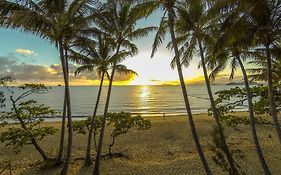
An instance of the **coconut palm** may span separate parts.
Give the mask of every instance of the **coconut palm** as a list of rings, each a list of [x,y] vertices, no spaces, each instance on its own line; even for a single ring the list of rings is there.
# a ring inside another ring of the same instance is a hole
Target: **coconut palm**
[[[253,102],[251,90],[249,84],[248,76],[243,62],[250,59],[250,57],[256,56],[254,55],[257,54],[250,49],[253,45],[252,39],[247,38],[247,34],[240,30],[236,32],[237,28],[236,26],[234,29],[224,29],[224,30],[217,41],[216,47],[214,49],[215,54],[220,55],[214,58],[209,58],[208,63],[209,68],[212,69],[210,76],[214,80],[217,74],[225,69],[228,63],[230,63],[231,70],[230,79],[232,79],[238,66],[240,67],[242,73],[248,100],[248,106],[250,123],[253,139],[258,157],[264,172],[264,174],[270,175],[271,173],[264,157],[259,141],[256,129],[255,119],[253,106]],[[235,35],[236,40],[233,40],[231,35]],[[247,25],[246,23],[242,25]]]
[[[164,14],[160,23],[159,29],[157,33],[156,32],[155,40],[153,44],[153,48],[151,57],[153,57],[158,48],[158,46],[162,43],[164,38],[167,31],[169,31],[171,38],[171,44],[174,50],[175,56],[175,62],[178,72],[181,87],[184,99],[188,117],[191,128],[192,133],[197,150],[206,172],[206,174],[212,174],[208,164],[201,147],[195,126],[193,119],[191,110],[188,97],[181,66],[180,56],[180,52],[179,52],[177,40],[175,34],[175,21],[177,17],[176,14],[177,11],[179,6],[179,1],[173,0],[147,0],[142,3],[139,7],[141,10],[141,8],[146,9],[146,14],[150,14],[154,11],[159,8],[164,9]],[[166,14],[168,15],[168,19],[166,21]]]
[[[266,64],[267,68],[267,80],[269,101],[271,114],[275,127],[280,144],[281,142],[281,131],[280,124],[278,119],[273,87],[272,63],[273,59],[271,51],[274,47],[278,45],[281,35],[280,36],[281,22],[281,4],[280,0],[251,0],[245,1],[241,0],[237,0],[237,5],[235,9],[231,14],[238,14],[235,16],[239,19],[238,22],[242,20],[246,21],[248,25],[247,29],[247,34],[253,38],[257,44],[256,48],[264,51]],[[233,18],[233,15],[230,16]]]
[[[253,36],[257,36],[257,41],[263,45],[265,49],[267,66],[268,71],[267,72],[267,80],[269,100],[271,115],[273,119],[274,123],[278,136],[281,145],[281,129],[277,114],[275,98],[273,87],[272,62],[272,56],[270,51],[272,47],[278,44],[276,42],[280,39],[281,21],[280,22],[281,17],[281,2],[278,0],[274,0],[268,1],[270,0],[263,1],[259,0],[251,3],[253,8],[250,12],[251,22],[256,30]]]
[[[19,0],[15,2],[11,2],[5,0],[0,2],[0,13],[4,13],[7,18],[5,21],[5,27],[15,28],[19,29],[23,31],[31,32],[36,35],[49,40],[54,43],[59,50],[60,57],[63,73],[65,88],[67,112],[68,124],[68,145],[66,159],[64,166],[62,170],[61,174],[67,174],[68,169],[72,151],[72,123],[71,110],[69,86],[69,79],[67,67],[68,61],[64,53],[65,48],[68,46],[68,42],[70,38],[75,37],[72,35],[88,24],[84,17],[89,14],[91,10],[93,5],[93,1],[89,0],[76,0],[72,1],[64,0],[42,0],[38,1],[26,0]]]
[[[257,59],[250,62],[248,63],[253,64],[258,67],[247,69],[251,74],[249,76],[250,79],[257,81],[267,81],[267,63],[264,58],[263,54],[258,54],[260,55]],[[280,61],[281,55],[281,50],[280,46],[276,46],[276,48],[272,48],[271,51],[271,53],[273,57],[272,64],[272,74],[273,82],[280,82],[281,80],[281,59]]]
[[[181,3],[177,10],[179,18],[176,23],[176,30],[178,34],[177,42],[183,45],[180,50],[180,54],[182,57],[182,65],[188,66],[190,61],[193,58],[194,54],[199,53],[201,60],[200,64],[203,70],[205,82],[211,106],[218,130],[220,135],[220,139],[228,162],[230,166],[230,170],[232,174],[238,174],[238,170],[235,162],[228,147],[220,119],[220,113],[219,113],[215,103],[212,91],[205,61],[206,61],[206,56],[209,51],[208,46],[212,46],[213,42],[213,36],[216,32],[214,28],[214,22],[216,15],[211,14],[209,10],[208,3],[206,0],[192,0]],[[172,66],[174,66],[175,61],[173,59]],[[173,46],[170,42],[168,46],[172,47]]]
[[[94,124],[96,120],[96,117],[100,99],[103,84],[105,75],[108,79],[110,78],[108,70],[112,69],[112,65],[116,59],[121,59],[125,57],[129,56],[133,53],[121,51],[117,54],[112,53],[113,49],[111,45],[104,36],[99,36],[97,43],[82,49],[81,53],[76,52],[71,50],[70,58],[75,62],[82,64],[75,72],[76,75],[82,72],[87,71],[95,71],[100,77],[100,83],[93,115],[91,119],[91,123],[89,131],[87,145],[86,149],[85,164],[87,166],[91,164],[91,149],[93,130]],[[137,73],[127,68],[123,65],[119,64],[115,68],[118,73],[133,74]],[[96,47],[92,46],[96,45]],[[81,46],[84,47],[86,46]],[[96,149],[97,151],[97,146]]]
[[[149,32],[154,30],[154,27],[136,28],[136,22],[141,19],[145,17],[140,11],[135,10],[135,0],[109,0],[104,4],[102,12],[94,19],[96,25],[99,30],[105,33],[113,45],[115,49],[115,53],[118,54],[124,49],[130,52],[131,55],[136,54],[138,49],[135,44],[130,41],[146,36]],[[103,116],[102,124],[99,141],[95,164],[94,170],[93,174],[97,175],[100,174],[100,159],[102,150],[103,140],[106,122],[106,118],[108,110],[111,93],[112,85],[114,78],[115,73],[117,70],[117,64],[121,62],[125,58],[121,59],[115,58],[117,59],[113,60],[112,71],[110,75],[110,78]]]

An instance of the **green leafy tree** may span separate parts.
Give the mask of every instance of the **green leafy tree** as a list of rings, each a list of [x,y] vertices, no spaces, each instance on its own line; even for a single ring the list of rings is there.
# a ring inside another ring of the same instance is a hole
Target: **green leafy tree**
[[[241,119],[243,118],[238,119],[239,117],[231,115],[231,113],[233,113],[240,108],[246,106],[248,98],[247,96],[247,92],[246,88],[242,88],[236,87],[237,88],[232,88],[228,90],[221,90],[217,92],[216,93],[218,97],[216,100],[217,105],[219,106],[219,110],[221,114],[223,119],[221,120],[236,120],[233,118],[235,118],[240,122],[234,122],[236,123],[240,123],[249,124],[250,120],[246,118]],[[253,107],[253,111],[257,114],[266,114],[270,115],[270,112],[268,96],[268,90],[267,86],[261,85],[263,86],[259,86],[251,87],[250,89],[252,96],[254,100]],[[281,107],[281,93],[279,89],[280,85],[279,84],[274,86],[276,96],[275,100],[277,105],[277,110],[280,111]],[[263,120],[259,117],[260,118],[255,117],[255,122],[261,123]],[[269,122],[264,122],[267,123]]]
[[[87,120],[85,120],[77,121],[73,122],[73,131],[78,133],[81,134],[86,134],[87,132],[91,132],[92,134],[93,139],[95,148],[95,152],[97,149],[97,144],[96,137],[100,132],[102,121],[102,117],[100,116],[96,116],[95,121],[96,122],[92,123],[92,117],[88,117]]]
[[[252,119],[246,116],[238,116],[234,114],[236,110],[246,106],[248,98],[248,93],[246,88],[242,88],[236,87],[237,88],[232,88],[228,90],[221,90],[216,93],[217,97],[216,101],[220,114],[222,123],[223,122],[228,126],[232,127],[236,127],[238,125],[252,125],[253,122],[260,125],[271,124],[269,121],[261,117],[256,117]],[[226,161],[224,157],[224,153],[221,141],[218,137],[218,133],[217,128],[214,128],[212,135],[212,144],[210,145],[211,149],[215,154],[213,157],[213,159],[217,165],[218,165],[225,171],[230,171],[229,166]],[[252,98],[256,99],[253,105],[256,106],[256,104],[262,104],[259,102],[264,102],[264,98],[268,98],[267,93],[267,89],[262,86],[260,87],[254,87],[250,89],[252,96]],[[244,156],[240,149],[235,147],[231,147],[231,154],[238,158],[244,158]],[[240,166],[235,161],[235,163],[238,168],[240,174],[244,174],[244,173]],[[260,113],[260,109],[256,110],[258,108],[253,108],[255,113]],[[268,102],[267,104],[263,104],[263,106],[268,108]],[[271,172],[264,169],[265,174]]]
[[[151,126],[151,125],[150,121],[145,119],[140,116],[132,116],[131,113],[125,112],[121,112],[119,113],[108,113],[108,121],[107,125],[113,125],[113,129],[114,128],[111,134],[112,140],[111,144],[110,144],[108,149],[109,153],[109,156],[112,156],[112,148],[114,145],[117,137],[124,134],[127,134],[131,128],[135,127],[139,130],[145,130],[150,128]]]
[[[54,134],[57,130],[52,127],[44,127],[40,125],[44,120],[44,117],[54,115],[55,111],[50,108],[36,102],[36,101],[32,100],[22,101],[27,97],[32,96],[30,95],[37,94],[46,93],[47,89],[44,85],[40,84],[25,84],[17,88],[23,91],[18,97],[10,96],[10,99],[12,103],[12,109],[8,112],[1,112],[0,117],[1,122],[5,125],[11,126],[13,125],[8,125],[8,121],[19,123],[20,127],[9,127],[7,131],[2,132],[0,137],[0,141],[5,143],[6,145],[10,145],[14,147],[18,151],[25,145],[32,144],[40,154],[44,160],[48,160],[49,158],[44,151],[39,145],[38,142],[46,137],[46,136]],[[10,89],[13,95],[14,93],[14,91]]]
[[[252,125],[252,123],[259,124],[271,124],[269,121],[261,117],[250,118],[246,116],[240,116],[234,115],[237,109],[241,109],[241,107],[245,107],[248,102],[248,93],[246,88],[241,88],[237,87],[227,90],[223,90],[216,92],[217,96],[216,103],[220,112],[221,120],[229,126],[234,127],[241,124],[246,125]],[[221,145],[221,141],[217,138],[217,130],[215,127],[212,135],[213,141],[212,139],[211,150],[217,155],[212,159],[225,171],[229,171],[229,167],[226,163],[224,156]],[[251,94],[253,98],[258,100],[254,103],[254,106],[261,101],[264,102],[263,98],[268,96],[262,95],[263,93],[267,94],[267,89],[261,86],[262,87],[254,87],[250,89]],[[233,147],[230,152],[237,158],[242,158],[244,157],[240,149]],[[240,174],[244,174],[240,166],[235,162]],[[263,167],[265,174],[270,174],[270,170]],[[268,103],[263,105],[268,107]],[[268,168],[266,162],[265,163],[266,167]],[[256,149],[260,152],[261,150]],[[254,110],[252,111],[259,112]],[[265,162],[260,162],[263,163]]]
[[[150,121],[140,116],[132,116],[131,113],[125,112],[120,112],[118,113],[108,113],[107,116],[107,126],[112,126],[113,128],[111,135],[112,141],[108,148],[108,154],[111,158],[114,154],[113,152],[112,154],[112,148],[116,142],[116,138],[121,135],[126,134],[130,131],[129,130],[135,127],[138,130],[145,130],[150,129],[151,125]],[[96,150],[97,150],[96,139],[95,139],[101,129],[102,119],[102,117],[98,117],[95,119],[97,119],[92,128],[91,127],[91,117],[90,117],[86,119],[88,120],[75,121],[73,124],[74,131],[81,134],[85,134],[91,130],[92,129],[93,136]]]

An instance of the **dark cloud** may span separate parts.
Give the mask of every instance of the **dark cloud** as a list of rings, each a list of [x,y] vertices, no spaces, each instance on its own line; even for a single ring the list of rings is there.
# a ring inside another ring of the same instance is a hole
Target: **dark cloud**
[[[8,75],[14,78],[18,81],[23,82],[32,82],[49,83],[53,82],[54,83],[63,83],[63,78],[61,65],[57,64],[53,64],[49,66],[36,65],[23,62],[20,62],[18,58],[14,55],[10,55],[6,56],[0,56],[0,77]],[[91,81],[99,80],[99,77],[96,72],[85,71],[80,74],[76,76],[74,74],[75,70],[80,66],[71,64],[69,66],[70,78],[71,82],[82,84],[85,82],[85,84],[91,84]],[[115,81],[127,81],[132,80],[135,76],[128,74],[121,74],[117,73],[115,77]]]

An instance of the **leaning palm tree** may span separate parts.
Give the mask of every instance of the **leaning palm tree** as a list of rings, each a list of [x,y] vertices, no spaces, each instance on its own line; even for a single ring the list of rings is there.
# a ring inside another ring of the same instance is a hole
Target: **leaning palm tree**
[[[72,1],[64,0],[41,0],[37,1],[27,0],[20,0],[13,2],[4,0],[0,2],[0,13],[5,13],[6,20],[5,21],[5,27],[15,28],[24,31],[31,32],[36,35],[49,40],[54,43],[59,50],[60,57],[63,73],[65,88],[65,96],[66,103],[68,123],[68,145],[66,159],[64,166],[60,174],[67,174],[68,169],[72,152],[72,127],[71,106],[70,102],[69,79],[67,67],[68,61],[65,55],[64,51],[68,44],[69,38],[73,37],[73,34],[85,26],[89,25],[85,19],[84,21],[86,15],[89,15],[93,2],[92,0],[76,0]],[[71,31],[75,28],[75,32]]]
[[[79,74],[85,71],[95,71],[99,75],[100,79],[100,83],[93,115],[91,119],[91,123],[88,135],[87,145],[86,148],[85,165],[88,166],[91,164],[91,148],[94,123],[96,122],[96,118],[102,89],[104,80],[105,77],[110,78],[108,70],[112,69],[112,65],[116,59],[121,59],[124,57],[130,56],[132,54],[129,52],[121,51],[117,54],[112,54],[113,48],[109,41],[103,36],[99,36],[97,44],[91,44],[93,45],[88,47],[82,46],[81,53],[72,50],[71,52],[70,59],[83,65],[76,69],[75,75]],[[123,65],[119,64],[115,66],[118,73],[133,74],[137,73],[127,68]],[[92,46],[96,45],[96,47]]]
[[[250,49],[253,44],[252,40],[249,38],[247,38],[247,34],[240,30],[236,29],[240,27],[235,26],[234,29],[224,29],[221,33],[220,37],[217,39],[217,43],[213,51],[215,52],[216,58],[209,57],[208,61],[208,65],[210,69],[212,69],[210,76],[214,80],[217,74],[225,69],[228,63],[230,63],[231,69],[230,79],[232,79],[238,66],[240,67],[242,73],[248,101],[248,106],[250,123],[252,134],[253,139],[258,157],[264,172],[264,174],[270,175],[271,173],[269,168],[264,157],[259,141],[256,129],[255,118],[254,114],[252,94],[249,83],[248,75],[243,62],[250,59],[248,57],[255,57],[256,53]],[[235,40],[231,39],[235,35]],[[247,25],[246,23],[241,25]]]
[[[265,59],[267,68],[267,79],[269,102],[271,115],[272,117],[277,134],[280,143],[281,145],[281,129],[277,113],[275,98],[273,87],[272,63],[273,59],[271,52],[272,48],[276,46],[280,40],[281,36],[280,34],[281,24],[281,5],[280,0],[249,0],[247,1],[239,0],[237,4],[238,4],[237,8],[240,12],[239,19],[247,21],[248,25],[248,35],[252,36],[257,44],[257,48],[262,49],[265,55]]]
[[[136,28],[136,22],[146,16],[140,12],[135,9],[135,0],[108,0],[104,5],[100,14],[96,16],[94,20],[96,25],[99,30],[106,34],[107,38],[112,41],[111,42],[115,49],[115,53],[118,54],[123,50],[127,50],[132,55],[136,54],[138,49],[134,43],[132,43],[132,40],[140,38],[146,36],[149,32],[154,30],[154,27]],[[112,85],[114,78],[117,66],[124,58],[120,59],[117,57],[113,59],[112,70],[110,76],[109,84],[108,89],[103,116],[102,124],[98,146],[96,157],[94,170],[93,175],[100,175],[100,161],[102,149],[104,133],[105,129],[107,112],[108,112],[109,105],[111,94]]]
[[[164,9],[164,14],[160,23],[160,26],[158,31],[156,34],[155,39],[153,44],[153,48],[151,57],[153,57],[158,48],[158,47],[162,42],[164,38],[167,31],[169,30],[169,31],[171,38],[171,44],[175,54],[175,62],[178,72],[181,87],[184,99],[188,117],[192,133],[197,150],[200,158],[203,164],[206,174],[212,174],[207,161],[202,150],[197,133],[193,119],[187,92],[183,75],[182,70],[180,58],[180,52],[179,52],[177,40],[175,34],[175,28],[176,12],[178,9],[179,5],[179,1],[173,0],[148,0],[143,2],[143,3],[139,5],[139,8],[145,9],[148,15],[152,13],[157,9],[162,8],[160,9]],[[168,19],[166,21],[166,14],[168,15]]]
[[[182,65],[188,66],[190,61],[197,52],[199,53],[201,60],[200,64],[203,70],[204,77],[211,106],[215,120],[219,133],[220,138],[223,148],[226,157],[229,164],[230,172],[233,174],[238,174],[238,168],[226,142],[226,139],[220,119],[220,114],[216,106],[211,87],[206,64],[206,56],[210,49],[208,47],[213,45],[214,35],[216,32],[215,24],[214,22],[218,14],[210,13],[208,4],[209,5],[207,0],[192,0],[190,1],[182,2],[178,8],[178,14],[179,18],[176,23],[176,30],[178,34],[177,42],[183,45],[179,51],[179,52],[182,57]],[[170,47],[173,47],[172,43],[168,43]],[[174,59],[171,66],[174,66],[175,61]]]

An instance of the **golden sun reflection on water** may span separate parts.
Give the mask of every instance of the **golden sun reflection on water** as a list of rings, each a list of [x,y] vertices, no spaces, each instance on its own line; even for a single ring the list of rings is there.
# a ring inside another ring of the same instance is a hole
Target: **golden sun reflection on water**
[[[151,92],[150,91],[150,87],[146,85],[142,85],[144,86],[140,86],[139,93],[139,104],[138,109],[143,110],[140,112],[144,112],[144,113],[148,111],[146,110],[150,108],[149,104],[148,100],[149,101],[150,96]]]
[[[139,97],[140,97],[142,101],[147,101],[148,96],[149,98],[150,92],[149,87],[147,86],[141,86],[141,91]]]

